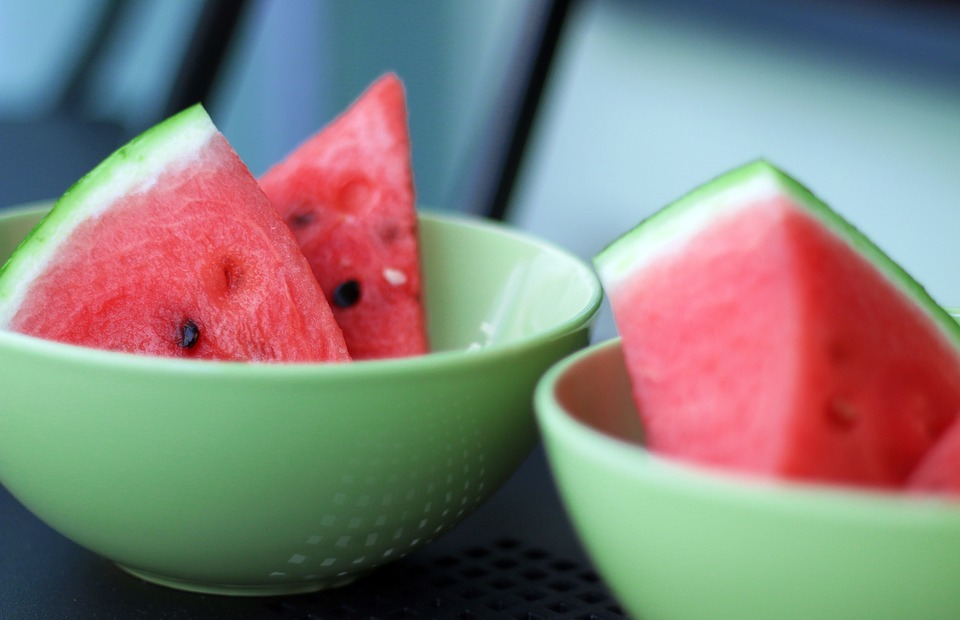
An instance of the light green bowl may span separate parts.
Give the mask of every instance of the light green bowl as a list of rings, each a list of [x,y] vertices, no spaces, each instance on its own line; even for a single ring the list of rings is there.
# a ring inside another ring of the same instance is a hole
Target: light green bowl
[[[543,378],[535,394],[537,415],[558,487],[582,541],[611,590],[634,617],[645,620],[955,620],[960,617],[960,504],[916,497],[744,479],[660,458],[644,449],[640,423],[632,401],[619,340],[613,340],[586,349],[557,364]]]
[[[423,215],[421,221],[425,288],[434,353],[417,358],[344,364],[246,364],[162,359],[74,347],[0,331],[0,480],[24,505],[62,534],[148,580],[195,591],[253,595],[307,591],[344,584],[376,567],[414,551],[450,529],[501,486],[529,452],[538,436],[531,408],[537,378],[555,361],[585,345],[603,293],[590,267],[569,253],[498,225],[455,216]],[[0,261],[14,250],[47,206],[0,215]]]

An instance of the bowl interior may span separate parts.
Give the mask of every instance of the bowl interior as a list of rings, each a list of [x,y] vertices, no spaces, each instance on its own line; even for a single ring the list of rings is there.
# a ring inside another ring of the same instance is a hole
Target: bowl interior
[[[572,358],[562,373],[555,374],[552,397],[556,399],[556,408],[550,407],[555,413],[564,412],[577,421],[611,438],[615,438],[633,444],[642,445],[644,438],[644,431],[632,399],[630,381],[623,359],[620,346],[605,345],[593,350],[593,354]]]
[[[547,338],[579,328],[596,312],[602,296],[599,280],[585,263],[563,250],[499,225],[451,215],[420,214],[421,247],[431,344],[435,351],[483,348],[492,344],[510,344],[537,338]]]
[[[431,347],[436,352],[483,348],[493,344],[536,343],[581,328],[591,320],[600,304],[602,293],[599,281],[586,263],[568,252],[502,225],[460,215],[422,212],[420,218],[422,263]],[[50,207],[51,203],[37,203],[0,212],[0,264],[8,258]]]
[[[901,493],[810,482],[788,481],[721,470],[658,455],[646,447],[642,421],[634,403],[620,339],[615,338],[574,353],[551,368],[538,385],[536,397],[539,424],[564,447],[556,450],[555,459],[566,459],[572,449],[627,472],[645,484],[668,485],[672,491],[738,502],[812,513],[823,511],[844,511],[856,519],[858,510],[871,510],[872,506],[903,507],[915,502],[947,506],[960,517],[960,503],[931,497],[912,496]]]

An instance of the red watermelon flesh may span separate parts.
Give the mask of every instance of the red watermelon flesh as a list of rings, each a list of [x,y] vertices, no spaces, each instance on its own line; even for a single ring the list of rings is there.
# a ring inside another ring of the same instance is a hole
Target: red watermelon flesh
[[[349,109],[262,176],[260,184],[295,235],[333,309],[352,357],[359,360],[419,355],[429,351],[424,308],[422,303],[418,231],[404,90],[399,78],[389,73],[375,82]]]
[[[345,344],[328,305],[294,239],[244,164],[198,105],[158,125],[107,160],[67,192],[10,261],[26,265],[39,255],[42,268],[26,290],[7,327],[19,332],[72,344],[151,355],[223,360],[304,362],[348,360]],[[64,235],[54,248],[43,239]],[[60,224],[72,218],[78,222],[71,230]],[[26,273],[30,270],[8,266],[4,271]],[[114,188],[118,184],[133,184],[132,191]],[[163,160],[140,164],[139,159]]]
[[[912,470],[956,418],[960,408],[960,357],[957,334],[950,320],[915,283],[852,228],[783,174],[762,162],[738,171],[685,202],[676,218],[666,211],[629,267],[615,264],[628,254],[622,247],[596,259],[622,339],[626,362],[651,450],[705,464],[783,478],[884,487],[901,486]]]

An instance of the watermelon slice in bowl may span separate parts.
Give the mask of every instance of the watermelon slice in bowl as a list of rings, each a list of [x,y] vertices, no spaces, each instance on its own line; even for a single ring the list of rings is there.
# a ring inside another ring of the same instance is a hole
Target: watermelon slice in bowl
[[[850,620],[951,619],[960,617],[960,592],[954,587],[960,574],[960,503],[935,497],[823,484],[788,482],[767,477],[741,475],[660,454],[645,443],[643,420],[635,405],[622,339],[616,338],[572,355],[550,369],[538,386],[536,396],[537,415],[551,469],[571,522],[604,581],[631,617],[678,620],[808,620],[815,617]]]
[[[880,620],[960,617],[960,595],[953,584],[960,575],[960,503],[956,494],[960,401],[960,330],[955,320],[880,249],[793,179],[766,162],[755,162],[724,175],[666,207],[614,242],[595,259],[621,335],[558,362],[540,381],[535,396],[537,417],[558,488],[578,534],[608,585],[630,614],[643,618],[742,620],[829,618]]]
[[[960,413],[960,327],[911,277],[875,245],[799,183],[762,160],[730,172],[669,205],[611,244],[594,260],[612,306],[650,448],[667,455],[730,470],[791,479],[897,489]]]
[[[531,403],[535,382],[553,362],[586,345],[603,293],[590,266],[568,252],[504,226],[461,216],[420,213],[417,220],[431,348],[430,354],[350,363],[293,360],[277,364],[139,354],[128,349],[112,351],[0,328],[0,482],[31,511],[63,535],[146,580],[181,589],[233,595],[287,594],[340,586],[419,549],[450,530],[495,492],[529,453],[537,438]],[[0,213],[0,261],[13,254],[8,273],[26,273],[49,225],[75,209],[37,205]],[[195,287],[198,283],[169,277],[164,263],[134,257],[137,268],[123,270],[136,307],[137,283]],[[272,230],[231,238],[231,257],[275,233],[287,248],[297,248],[293,235],[268,204]],[[165,343],[184,348],[183,314],[169,314]],[[226,280],[222,262],[214,261],[214,295],[200,276],[199,292],[219,302]],[[314,312],[330,311],[302,253],[296,271],[313,279]],[[199,193],[211,199],[233,195],[236,184],[206,183]],[[288,333],[291,348],[314,348],[318,343]],[[202,314],[201,339],[218,315]],[[167,186],[162,175],[147,185],[152,192]],[[208,234],[174,226],[178,236]],[[41,227],[17,250],[20,240],[42,220]],[[239,337],[237,346],[254,348]]]
[[[422,284],[415,195],[405,96],[402,81],[391,72],[376,80],[346,111],[260,177],[260,185],[293,232],[329,300],[354,360],[422,355],[430,350],[422,298]]]
[[[162,122],[117,151],[68,190],[0,270],[0,328],[72,344],[152,355],[243,361],[348,361],[349,357],[342,334],[308,264],[257,183],[199,104]]]

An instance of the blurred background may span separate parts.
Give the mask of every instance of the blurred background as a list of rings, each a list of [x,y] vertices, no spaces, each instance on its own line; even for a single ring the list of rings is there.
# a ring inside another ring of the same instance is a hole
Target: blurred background
[[[960,305],[960,13],[960,3],[944,1],[765,0],[455,0],[233,0],[0,0],[0,208],[56,196],[123,142],[165,116],[195,90],[184,90],[184,81],[204,86],[200,100],[255,175],[259,174],[332,119],[384,71],[395,71],[406,82],[417,189],[423,206],[497,216],[588,258],[639,220],[696,185],[751,159],[767,158],[807,184],[921,280],[941,303]],[[614,332],[608,316],[601,316],[598,339]]]

